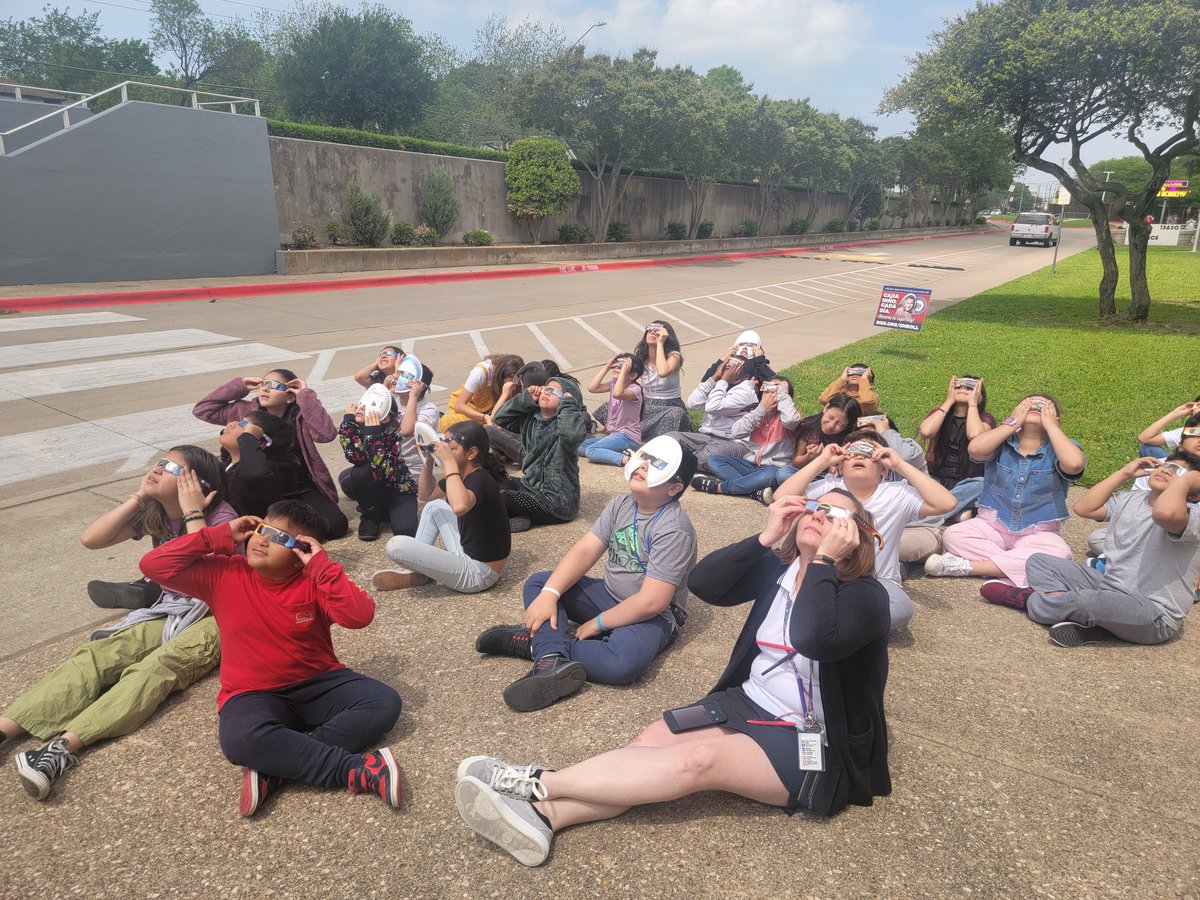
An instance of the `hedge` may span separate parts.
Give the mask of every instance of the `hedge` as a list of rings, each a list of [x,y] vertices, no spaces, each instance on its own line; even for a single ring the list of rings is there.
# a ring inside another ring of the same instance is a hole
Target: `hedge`
[[[398,150],[501,162],[507,162],[507,152],[481,147],[471,147],[416,138],[381,134],[353,129],[293,122],[267,118],[268,134],[278,137]],[[653,168],[634,168],[631,173],[643,177],[683,180],[684,176],[678,172]],[[757,182],[730,179],[719,179],[717,183],[751,187],[757,187]],[[587,165],[576,159],[571,161],[574,169],[587,172]],[[796,184],[783,184],[782,187],[803,191],[808,186]],[[842,194],[842,191],[826,191],[827,194]]]

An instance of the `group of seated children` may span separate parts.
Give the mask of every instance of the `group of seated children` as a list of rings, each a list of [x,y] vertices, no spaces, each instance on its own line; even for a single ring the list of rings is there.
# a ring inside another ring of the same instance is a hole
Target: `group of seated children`
[[[366,390],[337,428],[311,388],[287,369],[230,381],[195,405],[195,416],[220,426],[220,457],[194,446],[173,447],[144,477],[136,492],[85,529],[83,545],[99,549],[151,535],[138,582],[88,584],[99,606],[129,610],[124,620],[102,630],[0,715],[3,740],[30,734],[46,743],[16,756],[18,775],[32,796],[43,799],[85,746],[133,731],[170,695],[205,675],[224,655],[218,704],[221,751],[243,771],[238,809],[249,816],[289,781],[378,795],[393,808],[404,803],[403,777],[389,749],[377,746],[401,713],[395,689],[344,667],[333,650],[330,627],[366,628],[376,604],[322,548],[348,531],[335,486],[358,505],[358,538],[371,542],[388,526],[391,565],[371,576],[375,589],[389,591],[433,582],[462,594],[487,591],[504,576],[515,531],[573,521],[580,509],[579,458],[622,467],[627,485],[551,570],[530,575],[523,585],[524,621],[489,628],[475,638],[478,653],[522,659],[530,668],[501,692],[514,712],[538,711],[578,691],[584,683],[627,684],[639,681],[687,621],[689,591],[717,606],[753,604],[724,674],[703,701],[668,713],[629,745],[558,770],[471,756],[459,768],[455,802],[468,825],[527,865],[542,863],[558,830],[701,790],[726,790],[783,808],[829,814],[890,791],[883,701],[889,631],[906,628],[915,610],[903,584],[905,563],[936,577],[981,576],[984,600],[1025,611],[1059,646],[1072,647],[1110,636],[1148,645],[1173,638],[1191,608],[1200,567],[1200,400],[1176,408],[1138,436],[1148,451],[1085,492],[1072,507],[1079,516],[1105,522],[1086,565],[1074,563],[1063,537],[1068,487],[1085,474],[1085,453],[1062,429],[1060,404],[1045,392],[1027,395],[1000,424],[988,413],[985,381],[976,375],[955,376],[916,430],[925,447],[901,435],[881,407],[871,366],[852,364],[821,394],[821,411],[804,418],[790,380],[772,371],[756,333],[743,333],[684,402],[679,389],[682,355],[670,323],[653,322],[634,351],[611,357],[587,386],[608,398],[591,423],[579,384],[553,364],[497,354],[479,362],[442,416],[427,396],[433,373],[410,353],[391,345],[353,377]],[[697,534],[680,500],[689,486],[706,493],[753,496],[769,506],[762,531],[698,560]],[[337,437],[350,466],[334,481],[315,446]],[[520,460],[521,476],[508,475],[502,463]],[[698,431],[690,431],[689,409],[703,414]],[[586,574],[603,558],[602,578]]]

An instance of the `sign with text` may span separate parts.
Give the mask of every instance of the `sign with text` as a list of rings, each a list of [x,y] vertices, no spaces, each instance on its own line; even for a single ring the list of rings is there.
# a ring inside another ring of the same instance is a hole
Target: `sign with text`
[[[1151,232],[1149,238],[1149,243],[1161,246],[1174,246],[1178,245],[1182,226],[1178,224],[1156,224],[1151,226]]]
[[[920,331],[931,302],[931,290],[925,289],[890,286],[883,286],[874,326],[914,331]]]
[[[1166,180],[1158,192],[1157,197],[1161,198],[1186,197],[1189,191],[1189,181],[1185,180]]]

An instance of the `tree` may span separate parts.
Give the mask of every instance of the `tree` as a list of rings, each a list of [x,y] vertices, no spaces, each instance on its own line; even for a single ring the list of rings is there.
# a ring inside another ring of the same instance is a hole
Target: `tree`
[[[0,77],[24,85],[90,93],[124,80],[122,73],[134,78],[156,76],[158,72],[148,43],[136,40],[113,41],[104,38],[97,24],[99,13],[85,12],[78,16],[47,6],[40,17],[35,16],[21,21],[10,19],[0,23]]]
[[[186,90],[191,90],[207,80],[235,84],[252,76],[266,64],[266,52],[261,44],[251,36],[245,22],[237,20],[218,26],[204,14],[196,0],[151,0],[151,34],[154,50],[171,55],[174,61],[166,73]],[[180,102],[186,106],[191,101],[185,96]]]
[[[1015,161],[1053,176],[1090,210],[1104,271],[1099,286],[1100,318],[1114,317],[1118,267],[1105,213],[1106,195],[1129,228],[1129,273],[1132,302],[1125,316],[1143,322],[1149,315],[1150,295],[1146,277],[1146,251],[1150,230],[1142,219],[1155,208],[1157,194],[1175,159],[1200,150],[1197,127],[1200,116],[1200,0],[1003,0],[982,4],[951,21],[932,37],[932,49],[914,57],[909,75],[886,95],[880,110],[910,109],[921,119],[992,122],[1010,136]],[[1149,164],[1154,175],[1141,190],[1111,179],[1108,183],[1080,159],[1088,143],[1107,133],[1123,134]],[[1147,143],[1146,133],[1153,129],[1168,129],[1168,136],[1154,147]],[[1059,163],[1065,143],[1070,169]]]
[[[545,129],[563,139],[585,164],[593,182],[592,205],[593,232],[598,236],[607,234],[608,224],[632,176],[631,166],[645,164],[659,156],[661,135],[668,117],[663,104],[663,81],[655,64],[656,52],[642,48],[627,58],[599,54],[585,58],[582,47],[576,47],[550,60],[545,66],[531,74],[517,105],[524,123]]]
[[[296,31],[288,41],[279,59],[277,79],[288,114],[305,121],[376,131],[403,130],[418,119],[433,90],[426,48],[416,37],[408,20],[379,5],[352,13],[336,6],[321,13],[309,27]]]
[[[455,194],[453,177],[447,169],[439,167],[428,172],[422,180],[418,192],[418,214],[422,224],[432,228],[440,237],[448,237],[459,215],[460,205]]]
[[[507,209],[519,220],[526,221],[532,242],[538,243],[545,218],[565,212],[580,196],[582,185],[578,174],[571,165],[564,146],[554,139],[535,137],[514,141],[510,148],[505,170],[507,189]]]

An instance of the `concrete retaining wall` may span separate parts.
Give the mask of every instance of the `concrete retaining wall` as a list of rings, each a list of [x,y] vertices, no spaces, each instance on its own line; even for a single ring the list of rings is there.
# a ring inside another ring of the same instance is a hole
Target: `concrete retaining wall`
[[[6,132],[54,112],[59,113],[55,117],[5,138],[5,149],[8,154],[63,129],[61,110],[56,104],[32,101],[0,98],[0,132]],[[91,111],[82,107],[69,110],[67,114],[72,124],[77,124],[91,117]]]
[[[32,284],[262,274],[274,272],[278,228],[264,119],[153,103],[130,102],[108,109],[0,159],[0,235],[4,236],[0,264],[0,284]]]
[[[464,232],[480,227],[491,232],[498,243],[524,243],[530,241],[528,230],[505,210],[506,189],[503,163],[274,137],[269,140],[277,200],[281,243],[290,243],[290,233],[297,223],[314,225],[320,242],[325,240],[324,223],[339,216],[346,185],[356,176],[364,189],[379,196],[394,220],[418,224],[417,193],[422,177],[433,168],[447,168],[453,177],[461,211],[449,241],[459,243]],[[689,221],[691,200],[683,180],[633,177],[613,218],[628,223],[633,241],[664,239],[668,221]],[[704,206],[704,218],[713,221],[716,235],[729,234],[743,219],[757,219],[758,190],[753,187],[719,184],[712,188]],[[794,217],[808,217],[809,195],[801,191],[786,191],[782,207],[768,214],[763,231],[776,233]],[[564,221],[590,222],[593,192],[592,179],[583,172],[583,197],[563,219],[547,219],[541,231],[541,240],[556,240],[558,226]],[[842,194],[818,194],[813,228],[847,215],[848,199]]]
[[[280,274],[301,275],[450,267],[472,267],[600,260],[670,257],[788,247],[814,248],[836,244],[861,243],[956,233],[973,233],[987,230],[988,226],[964,226],[960,227],[891,230],[842,234],[820,234],[791,237],[727,238],[698,241],[659,241],[558,245],[516,245],[485,247],[389,248],[340,248],[277,252],[277,269]]]

